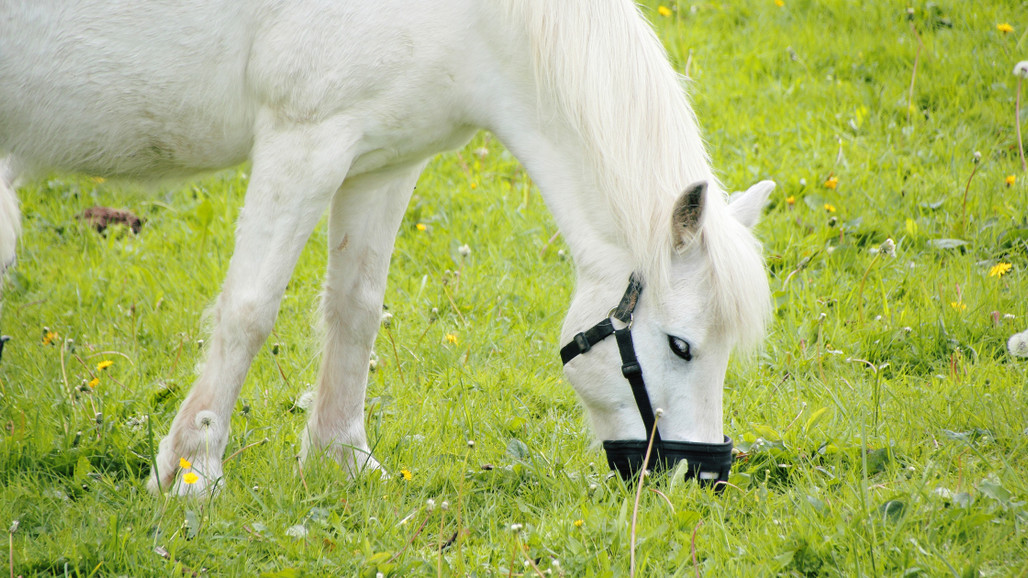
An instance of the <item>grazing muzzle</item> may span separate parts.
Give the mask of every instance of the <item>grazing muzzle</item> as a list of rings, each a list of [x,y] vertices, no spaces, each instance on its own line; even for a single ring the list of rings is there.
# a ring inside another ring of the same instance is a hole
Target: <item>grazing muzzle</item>
[[[624,479],[629,479],[643,467],[652,471],[671,469],[684,459],[688,464],[686,478],[696,478],[701,484],[712,485],[720,491],[727,481],[733,461],[732,440],[726,436],[723,443],[710,443],[662,440],[659,431],[655,426],[656,420],[635,352],[631,333],[633,314],[643,288],[642,280],[634,273],[618,306],[611,310],[607,318],[583,332],[576,334],[571,342],[560,350],[562,361],[565,365],[577,356],[588,352],[595,345],[611,335],[615,336],[622,362],[622,373],[629,383],[647,433],[646,440],[605,440],[603,444],[609,466]],[[647,448],[653,437],[649,459],[645,464]],[[626,326],[620,329],[614,327],[614,318]]]

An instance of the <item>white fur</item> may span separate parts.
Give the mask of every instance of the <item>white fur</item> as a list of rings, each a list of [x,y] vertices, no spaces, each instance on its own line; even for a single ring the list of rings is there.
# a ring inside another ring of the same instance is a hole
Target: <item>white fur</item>
[[[658,40],[630,0],[447,0],[429,3],[248,0],[104,1],[13,0],[0,5],[0,157],[28,172],[51,169],[148,178],[190,174],[252,160],[253,168],[228,273],[212,314],[214,327],[201,373],[161,443],[152,488],[171,488],[180,456],[191,460],[203,483],[175,486],[181,494],[217,487],[232,409],[254,355],[270,331],[296,258],[320,216],[329,209],[329,253],[323,302],[327,333],[318,392],[301,452],[325,451],[353,472],[378,465],[368,450],[362,417],[369,356],[379,322],[392,243],[417,177],[430,155],[463,144],[479,127],[493,131],[522,162],[537,182],[576,260],[578,281],[563,332],[564,339],[598,321],[616,302],[632,271],[641,271],[647,283],[633,329],[653,404],[666,410],[661,429],[667,439],[722,440],[721,393],[729,353],[734,345],[758,342],[769,311],[769,293],[759,245],[750,232],[771,187],[760,184],[730,206],[710,168],[693,113]],[[589,361],[574,360],[566,369],[601,438],[643,438],[642,426],[611,343],[603,343]],[[671,208],[683,188],[705,180],[710,190],[690,249],[676,252]],[[19,218],[8,169],[0,181],[0,259],[13,259]],[[689,364],[670,357],[667,334],[690,339],[696,357]]]

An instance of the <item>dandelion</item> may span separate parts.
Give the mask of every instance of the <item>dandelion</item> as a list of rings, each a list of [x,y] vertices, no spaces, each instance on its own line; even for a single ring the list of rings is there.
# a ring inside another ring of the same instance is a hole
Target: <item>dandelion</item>
[[[775,0],[775,2],[774,2],[777,7],[783,7],[786,5],[785,4],[784,0]]]
[[[1010,263],[1000,262],[990,268],[988,275],[990,277],[995,277],[1000,278],[1012,269],[1012,264]]]
[[[967,306],[961,301],[950,302],[950,307],[959,312],[966,310]]]
[[[795,200],[796,202],[795,196],[791,195],[790,195],[785,200],[787,204],[791,207],[795,205]]]
[[[1014,28],[1010,24],[1006,23],[1001,23],[996,25],[996,29],[1004,35],[1013,32]]]
[[[180,468],[184,469],[188,469],[192,468],[192,465],[190,461],[183,457],[181,458],[180,459],[179,464]]]
[[[824,206],[825,211],[829,213],[833,213],[836,212],[836,207],[833,205],[829,203],[825,203]]]
[[[406,481],[410,481],[413,477],[411,472],[409,470],[405,469],[401,469],[400,474],[403,480]]]
[[[1026,331],[1012,335],[1008,342],[1008,349],[1011,355],[1018,357],[1028,357],[1028,331]]]
[[[584,521],[585,520],[579,519],[578,519],[574,521],[573,524],[576,527],[580,527],[583,525]]]
[[[896,247],[895,243],[891,238],[887,238],[886,241],[881,244],[880,249],[881,254],[887,257],[896,257]]]
[[[837,177],[831,175],[824,183],[824,187],[831,189],[836,189],[839,181]]]
[[[380,319],[381,325],[386,328],[391,327],[391,323],[393,316],[390,312],[383,312]]]
[[[454,334],[450,333],[448,333],[445,337],[447,343],[453,344],[455,345],[459,343],[458,337]]]
[[[519,523],[515,523],[510,526],[510,531],[514,533],[518,533],[519,532],[523,529],[523,525]]]
[[[1005,179],[1005,184],[1008,188],[1013,186],[1016,182],[1016,176],[1014,175],[1008,175]]]
[[[99,384],[99,378],[95,377],[88,382],[88,386],[93,389],[95,389]]]
[[[51,345],[55,343],[59,340],[59,335],[55,332],[51,331],[47,328],[44,327],[42,342],[43,345]]]
[[[419,231],[423,232],[427,230],[427,226],[423,223],[417,223],[415,228]]]
[[[199,480],[199,476],[194,472],[187,472],[183,477],[183,482],[187,484],[194,484]]]
[[[469,245],[463,244],[458,248],[458,252],[460,256],[466,258],[470,256],[471,252]]]
[[[99,371],[104,371],[113,365],[113,361],[109,360],[103,360],[97,364],[96,369]]]
[[[436,504],[435,503],[434,499],[430,498],[426,500],[426,510],[430,512],[434,510]]]
[[[666,6],[662,5],[658,7],[658,12],[661,16],[665,17],[669,17],[673,14],[672,13],[671,9]]]

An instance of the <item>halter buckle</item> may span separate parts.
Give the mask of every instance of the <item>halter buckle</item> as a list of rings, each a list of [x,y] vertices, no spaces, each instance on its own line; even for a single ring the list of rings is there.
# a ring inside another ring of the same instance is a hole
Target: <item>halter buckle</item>
[[[630,380],[632,376],[641,374],[641,367],[637,361],[631,361],[633,362],[626,363],[622,365],[622,373],[625,378]]]
[[[615,316],[617,310],[617,306],[609,310],[607,314],[607,318],[611,320],[617,320],[622,323],[626,324],[624,329],[629,330],[631,329],[634,321],[634,313],[630,311],[627,322]]]

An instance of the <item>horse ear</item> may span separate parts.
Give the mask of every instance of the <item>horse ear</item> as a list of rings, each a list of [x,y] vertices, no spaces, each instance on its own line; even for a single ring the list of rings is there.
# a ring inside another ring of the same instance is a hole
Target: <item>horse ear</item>
[[[681,249],[698,230],[706,199],[707,185],[706,181],[701,181],[691,185],[685,189],[676,202],[672,212],[672,226],[676,249]]]
[[[734,217],[746,227],[751,228],[759,222],[763,209],[767,202],[770,194],[776,185],[773,181],[767,180],[753,185],[745,192],[733,194],[730,200],[729,209]]]

